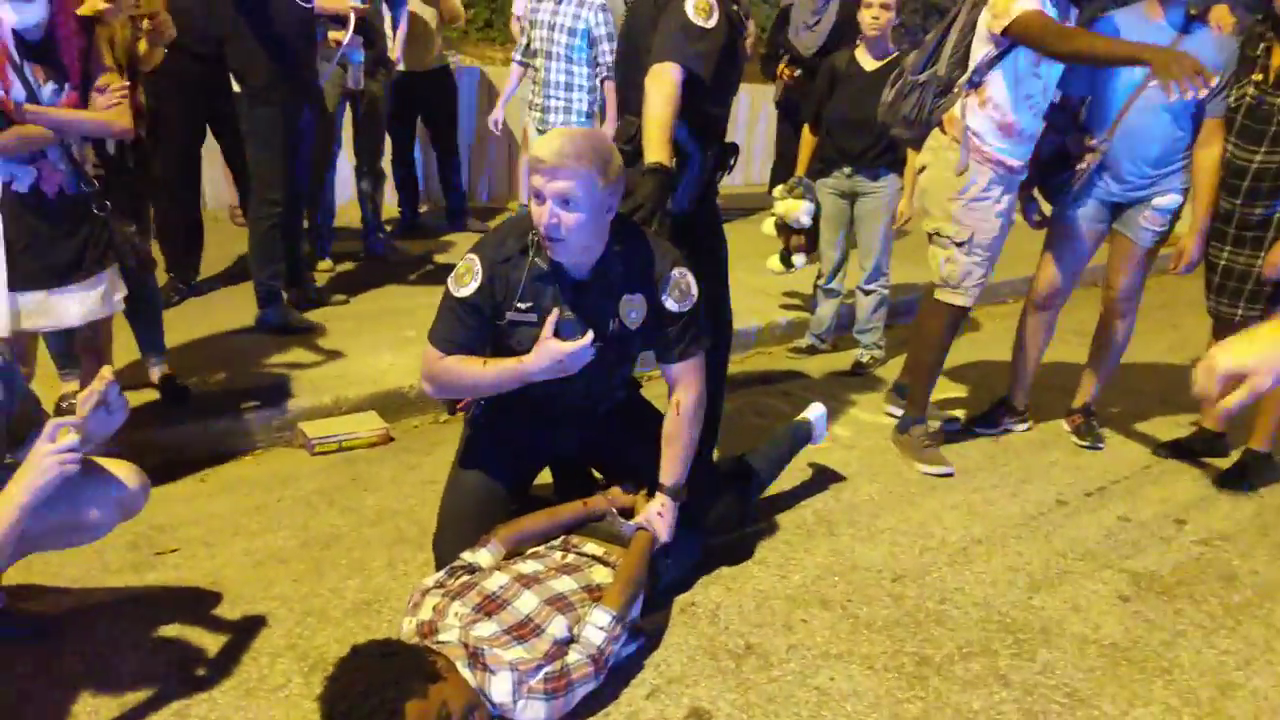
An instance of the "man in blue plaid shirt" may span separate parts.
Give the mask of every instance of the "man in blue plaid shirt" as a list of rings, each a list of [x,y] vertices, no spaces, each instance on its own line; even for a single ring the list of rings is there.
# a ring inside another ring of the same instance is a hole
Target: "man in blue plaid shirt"
[[[487,122],[491,130],[499,134],[503,128],[505,107],[527,74],[533,73],[529,107],[529,142],[556,127],[593,127],[601,116],[600,126],[612,139],[617,123],[617,105],[614,78],[614,64],[617,42],[614,20],[606,0],[530,0],[506,84]]]

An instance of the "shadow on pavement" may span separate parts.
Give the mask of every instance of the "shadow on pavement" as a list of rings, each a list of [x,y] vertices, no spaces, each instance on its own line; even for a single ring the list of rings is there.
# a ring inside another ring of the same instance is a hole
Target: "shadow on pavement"
[[[1096,406],[1101,424],[1109,431],[1148,448],[1168,438],[1152,436],[1136,426],[1156,418],[1199,413],[1198,402],[1190,395],[1190,367],[1184,363],[1130,362],[1121,364],[1103,390]],[[1010,371],[1009,362],[984,360],[947,368],[945,377],[969,388],[968,397],[941,401],[938,406],[951,410],[963,408],[972,413],[980,412],[991,402],[1006,393]],[[1083,364],[1057,361],[1043,364],[1035,380],[1030,411],[1035,423],[1055,422],[1065,416],[1083,369]]]
[[[61,720],[69,717],[77,698],[85,692],[117,695],[142,691],[151,693],[131,708],[114,716],[114,720],[142,720],[175,703],[207,691],[230,677],[268,622],[261,614],[230,620],[215,613],[223,595],[200,587],[74,588],[21,585],[7,588],[8,607],[49,629],[47,635],[31,643],[0,645],[0,708],[5,708],[6,720]],[[220,636],[220,646],[211,654],[190,642],[159,631],[170,624],[195,628]]]
[[[245,414],[284,408],[293,395],[290,373],[320,366],[345,357],[344,352],[324,347],[319,336],[278,337],[239,328],[201,337],[169,349],[169,361],[194,391],[189,403],[180,407],[167,406],[156,399],[134,407],[119,440],[127,447],[136,438],[139,452],[129,456],[143,461],[155,484],[223,462],[243,453],[254,433]],[[214,422],[224,425],[217,433],[201,433],[199,437],[218,437],[218,448],[193,436],[180,447],[157,447],[145,438],[148,432],[160,428],[199,428]],[[139,360],[120,369],[121,381],[126,384],[145,382],[145,368]],[[305,359],[272,359],[297,349],[311,356]],[[176,460],[180,468],[168,467]],[[165,470],[156,474],[162,464]]]
[[[672,603],[675,598],[692,588],[701,579],[721,568],[738,565],[751,559],[759,543],[778,530],[777,517],[824,492],[834,485],[847,479],[840,473],[824,465],[811,462],[809,478],[788,489],[765,497],[757,503],[752,520],[737,533],[711,540],[699,566],[692,577],[662,595],[647,597],[637,630],[646,637],[645,643],[630,656],[612,667],[604,682],[573,709],[566,717],[570,720],[586,720],[594,717],[612,704],[641,671],[649,656],[658,649],[671,620]],[[688,718],[700,718],[697,708],[690,708]]]

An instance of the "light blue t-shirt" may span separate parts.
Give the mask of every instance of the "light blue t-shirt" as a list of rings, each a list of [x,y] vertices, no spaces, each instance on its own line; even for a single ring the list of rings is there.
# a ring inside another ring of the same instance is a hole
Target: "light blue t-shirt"
[[[1090,195],[1113,202],[1140,202],[1168,193],[1185,194],[1189,181],[1191,150],[1203,118],[1223,118],[1226,110],[1226,87],[1237,60],[1238,44],[1236,37],[1216,33],[1197,19],[1177,48],[1192,55],[1220,80],[1205,99],[1171,100],[1157,85],[1145,89],[1123,119],[1098,170]],[[1074,65],[1065,72],[1060,88],[1064,94],[1088,99],[1085,124],[1088,132],[1096,138],[1105,133],[1136,88],[1150,79],[1148,67],[1104,68]],[[1182,24],[1182,12],[1172,11],[1168,20],[1153,18],[1143,1],[1105,14],[1090,27],[1094,32],[1130,41],[1169,46],[1178,32],[1170,23]]]

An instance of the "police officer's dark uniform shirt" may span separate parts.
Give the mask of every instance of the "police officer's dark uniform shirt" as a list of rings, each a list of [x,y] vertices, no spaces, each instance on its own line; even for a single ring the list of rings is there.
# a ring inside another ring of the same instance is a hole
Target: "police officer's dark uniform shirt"
[[[679,116],[702,142],[724,141],[731,109],[740,85],[745,59],[745,19],[733,0],[632,0],[620,33],[616,64],[617,90],[620,115],[641,118],[645,76],[651,66],[666,62],[678,63],[686,71]]]
[[[604,410],[638,386],[632,375],[640,352],[652,350],[659,364],[674,364],[692,358],[707,347],[696,281],[670,243],[652,238],[634,222],[619,214],[612,223],[609,242],[587,281],[575,281],[547,256],[526,213],[509,219],[480,239],[461,260],[451,275],[428,337],[430,344],[443,354],[501,358],[523,356],[534,348],[550,310],[562,307],[558,326],[566,327],[566,306],[594,332],[597,353],[590,363],[573,376],[531,384],[485,400],[479,414],[490,417],[580,421]]]

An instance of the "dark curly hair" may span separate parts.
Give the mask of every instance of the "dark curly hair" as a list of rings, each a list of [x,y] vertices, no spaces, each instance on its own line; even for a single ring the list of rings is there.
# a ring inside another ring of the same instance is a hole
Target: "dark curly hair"
[[[402,720],[406,703],[416,698],[425,697],[430,687],[444,679],[438,662],[443,659],[434,649],[394,639],[378,639],[355,645],[337,662],[327,678],[318,699],[321,720]]]

